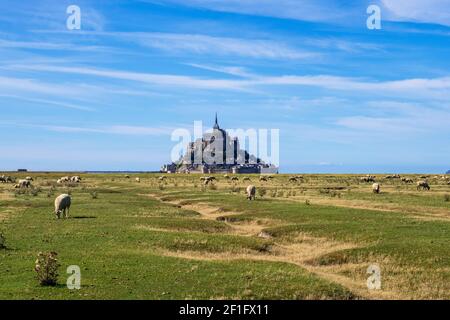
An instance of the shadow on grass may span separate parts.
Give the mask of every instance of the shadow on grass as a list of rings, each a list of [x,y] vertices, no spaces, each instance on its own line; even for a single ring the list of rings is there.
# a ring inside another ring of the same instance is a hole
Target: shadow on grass
[[[81,215],[79,216],[73,216],[69,218],[71,219],[95,219],[98,217],[94,216]]]

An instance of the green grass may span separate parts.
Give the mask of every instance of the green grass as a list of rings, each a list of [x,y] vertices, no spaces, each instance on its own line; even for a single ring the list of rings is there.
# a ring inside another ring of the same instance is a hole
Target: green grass
[[[267,190],[267,194],[256,201],[247,201],[243,193],[247,183],[238,182],[240,193],[230,191],[233,185],[218,175],[217,190],[201,189],[198,175],[170,175],[161,191],[156,175],[139,175],[141,183],[135,183],[133,174],[129,180],[120,175],[84,175],[81,187],[50,187],[58,175],[39,174],[35,184],[40,186],[42,192],[15,195],[8,185],[0,185],[0,227],[6,238],[7,249],[0,249],[0,299],[212,299],[225,298],[248,299],[350,299],[358,296],[352,289],[313,274],[306,269],[325,271],[348,278],[353,283],[363,285],[367,276],[365,270],[369,264],[376,263],[382,267],[383,289],[401,297],[425,299],[450,299],[450,208],[443,195],[450,192],[450,186],[438,184],[429,192],[416,192],[414,186],[402,186],[400,182],[389,182],[381,195],[371,194],[370,185],[360,184],[356,176],[305,175],[303,183],[287,184],[288,176],[278,176],[270,182],[260,183],[254,175],[251,182]],[[325,252],[305,262],[304,268],[294,263],[269,261],[278,259],[270,248],[296,243],[302,234],[328,242],[352,244],[353,248],[338,249]],[[55,287],[40,287],[35,277],[34,262],[39,251],[57,251],[61,265],[59,285]],[[398,212],[351,208],[343,206],[305,204],[304,198],[331,199],[330,194],[318,191],[343,186],[340,200],[361,200],[365,207],[393,204],[407,208]],[[57,194],[68,191],[72,193],[73,203],[70,220],[56,220],[52,212],[52,203]],[[232,223],[202,218],[198,212],[180,208],[190,204],[206,204],[219,209],[217,216],[233,213]],[[67,290],[65,269],[70,265],[80,265],[82,274],[82,289],[78,291]],[[251,235],[238,235],[233,227],[247,223],[262,223],[262,228],[273,238],[267,239]],[[435,219],[419,219],[417,213],[408,213],[409,207],[422,209],[428,217],[433,217],[432,209],[449,210],[447,218],[441,215]],[[286,191],[283,197],[269,197],[271,190]],[[149,197],[150,193],[159,195],[163,202]],[[288,195],[287,190],[295,191],[296,196]],[[194,254],[192,259],[180,258]],[[245,260],[238,255],[248,255]]]

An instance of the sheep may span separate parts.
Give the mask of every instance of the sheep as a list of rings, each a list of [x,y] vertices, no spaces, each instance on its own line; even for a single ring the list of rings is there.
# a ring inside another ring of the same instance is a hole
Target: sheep
[[[259,179],[261,181],[268,181],[267,178],[268,177],[260,176]]]
[[[405,177],[401,178],[401,181],[408,184],[409,183],[413,183],[413,180],[409,178],[403,178]]]
[[[137,183],[140,183],[140,178],[138,177],[136,177],[135,180]]]
[[[0,182],[5,183],[11,183],[15,182],[15,179],[9,176],[2,175],[1,177],[0,175]]]
[[[209,183],[214,181],[215,180],[217,179],[215,177],[211,177],[207,176],[209,177],[203,177],[200,179],[204,181],[204,185],[208,185]]]
[[[430,187],[427,181],[423,180],[416,182],[417,186],[417,190],[430,190]]]
[[[376,183],[375,182],[372,186],[372,189],[373,193],[379,194],[380,192],[380,184]]]
[[[226,174],[223,176],[225,179],[229,179],[230,178],[228,174]]]
[[[231,180],[233,181],[237,181],[240,179],[237,177],[232,177]]]
[[[375,177],[373,176],[366,176],[364,177],[360,177],[360,181],[363,182],[375,182]]]
[[[297,182],[298,181],[296,177],[290,177],[288,181],[291,182]]]
[[[246,190],[247,194],[247,199],[250,200],[255,200],[256,191],[256,187],[253,185],[249,185]]]
[[[31,182],[27,180],[23,179],[19,180],[17,184],[16,183],[15,188],[27,188],[31,187]]]
[[[125,179],[129,179],[131,177],[129,175],[125,175],[124,177]]]
[[[24,179],[30,181],[34,181],[32,177],[30,176],[28,176]]]
[[[75,183],[79,183],[81,182],[81,178],[78,176],[74,176],[70,178],[70,181]]]
[[[65,218],[68,218],[71,204],[71,197],[67,194],[61,194],[56,198],[54,203],[55,205],[55,214],[58,219],[60,218],[62,213]]]
[[[167,178],[164,176],[160,176],[158,179],[161,181],[165,180]]]
[[[252,180],[248,177],[244,177],[242,181],[250,181]]]

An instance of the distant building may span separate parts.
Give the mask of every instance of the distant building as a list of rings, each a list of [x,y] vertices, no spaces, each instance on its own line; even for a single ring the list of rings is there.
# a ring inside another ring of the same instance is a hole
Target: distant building
[[[246,150],[240,149],[240,144],[237,137],[230,137],[225,130],[220,128],[216,114],[215,122],[212,132],[204,133],[202,138],[190,143],[187,148],[187,152],[177,162],[165,165],[161,168],[161,172],[172,173],[180,172],[185,173],[237,173],[278,173],[278,167],[265,163],[255,156],[248,153]]]
[[[29,170],[25,169],[19,169],[16,171],[21,172],[26,172]]]

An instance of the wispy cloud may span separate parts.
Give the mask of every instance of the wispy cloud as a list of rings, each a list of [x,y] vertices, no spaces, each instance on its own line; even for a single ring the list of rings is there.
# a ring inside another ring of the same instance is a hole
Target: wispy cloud
[[[43,42],[33,41],[15,41],[0,39],[0,48],[22,49],[45,50],[59,50],[82,51],[90,51],[94,52],[103,51],[111,51],[111,49],[106,47],[99,46],[85,45],[75,44],[56,42],[49,42],[41,41]]]
[[[442,24],[440,25],[450,26],[450,1],[448,0],[380,0],[387,12],[387,19],[395,21],[404,21],[424,23]]]
[[[41,128],[52,131],[64,133],[94,133],[103,134],[126,135],[149,136],[155,136],[170,135],[175,128],[163,127],[146,127],[138,126],[116,125],[111,126],[99,127],[83,127],[61,126],[41,126]]]
[[[310,86],[341,91],[370,92],[378,95],[393,94],[402,96],[423,98],[450,99],[450,77],[430,78],[418,78],[387,81],[372,81],[363,79],[325,75],[303,76],[292,75],[270,76],[264,76],[260,75],[253,78],[232,80],[215,78],[202,78],[190,76],[161,74],[132,72],[112,70],[106,70],[84,67],[66,67],[43,65],[15,65],[3,68],[13,70],[28,70],[86,75],[91,76],[111,78],[145,83],[155,85],[185,87],[213,90],[250,90],[264,86]]]
[[[1,94],[0,92],[0,97],[14,99],[30,102],[38,106],[43,105],[48,105],[61,107],[85,111],[95,111],[92,108],[78,105],[69,103],[50,100],[47,99],[31,98],[23,96],[12,95],[6,94]]]
[[[306,51],[291,47],[283,42],[265,39],[222,37],[198,34],[165,33],[137,32],[98,32],[93,34],[100,36],[105,36],[116,37],[126,41],[132,41],[144,47],[152,48],[162,50],[173,54],[180,53],[190,53],[206,55],[231,56],[235,56],[248,57],[262,59],[303,59],[317,57],[319,53]]]
[[[272,17],[311,21],[329,22],[330,21],[342,20],[350,14],[351,8],[347,2],[345,5],[340,5],[338,1],[322,0],[308,0],[304,1],[292,0],[279,0],[277,1],[269,0],[178,0],[166,0],[165,2],[215,11],[254,15]],[[145,2],[160,3],[160,1],[154,0],[142,0]]]

